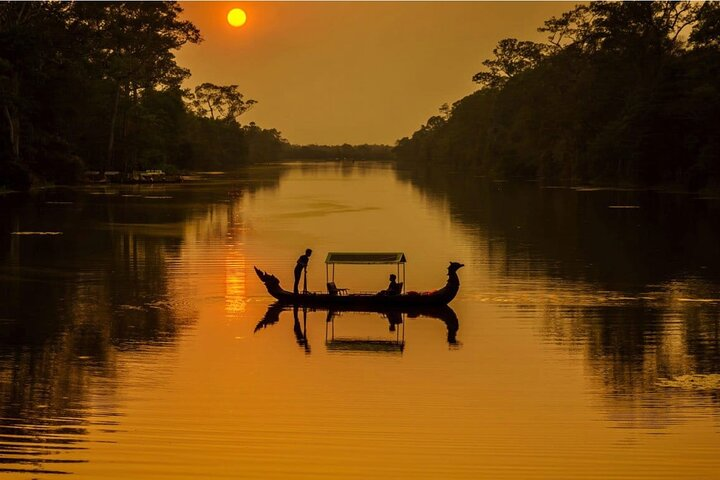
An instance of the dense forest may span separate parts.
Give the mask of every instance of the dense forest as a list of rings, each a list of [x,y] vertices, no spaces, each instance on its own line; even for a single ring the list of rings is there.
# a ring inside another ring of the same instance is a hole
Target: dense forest
[[[69,183],[78,180],[86,169],[127,172],[136,169],[192,170],[231,169],[247,162],[276,159],[287,145],[277,130],[239,124],[238,118],[257,102],[245,98],[236,85],[202,84],[191,90],[180,87],[191,73],[177,64],[173,52],[184,45],[201,41],[200,31],[191,23],[181,19],[182,8],[175,2],[4,2],[0,5],[0,188],[26,189],[35,181]]]
[[[494,57],[483,62],[484,69],[472,78],[481,88],[450,106],[445,105],[409,138],[399,140],[394,150],[400,161],[419,168],[468,171],[498,179],[519,178],[553,181],[645,185],[673,185],[693,189],[720,188],[720,2],[684,2],[657,1],[651,2],[593,2],[575,7],[560,16],[548,19],[539,30],[549,35],[546,43],[501,39],[493,51]]]

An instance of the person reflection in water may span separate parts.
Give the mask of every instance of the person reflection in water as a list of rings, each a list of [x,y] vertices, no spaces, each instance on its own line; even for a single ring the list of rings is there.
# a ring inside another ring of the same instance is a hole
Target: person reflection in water
[[[386,316],[389,322],[389,332],[396,332],[396,326],[403,322],[402,315],[400,312],[387,312]]]
[[[307,267],[309,262],[309,258],[312,254],[312,250],[308,248],[305,252],[305,254],[300,256],[297,261],[294,271],[294,293],[297,294],[300,292],[298,290],[300,278],[304,270],[305,274],[304,291],[305,293],[307,290]]]
[[[378,293],[381,295],[397,295],[401,293],[402,289],[402,284],[397,282],[396,281],[396,277],[397,278],[395,274],[390,274],[389,279],[389,284],[388,288]]]

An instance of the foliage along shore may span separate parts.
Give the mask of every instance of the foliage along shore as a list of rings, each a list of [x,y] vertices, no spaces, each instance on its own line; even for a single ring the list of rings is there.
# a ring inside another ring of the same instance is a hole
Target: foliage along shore
[[[201,42],[201,34],[194,25],[180,18],[182,10],[177,2],[47,2],[2,2],[0,8],[0,187],[21,190],[43,183],[74,183],[88,170],[129,172],[133,170],[161,169],[168,171],[233,169],[243,164],[261,159],[277,159],[287,143],[276,129],[264,129],[254,124],[241,125],[237,119],[257,102],[245,98],[236,85],[201,84],[191,91],[182,88],[181,83],[191,75],[189,71],[177,65],[173,52],[186,44]]]
[[[587,183],[645,186],[673,185],[688,189],[720,189],[720,25],[720,2],[590,2],[546,21],[539,31],[549,34],[546,43],[502,39],[493,51],[494,57],[483,62],[485,69],[472,78],[481,88],[450,106],[445,105],[410,137],[399,140],[394,150],[400,162],[413,169],[472,172],[498,179],[520,178],[569,184]]]
[[[440,171],[471,172],[499,179],[520,178],[551,182],[646,186],[671,185],[694,189],[720,189],[720,3],[658,2],[596,2],[575,7],[557,18],[550,19],[539,29],[549,35],[546,43],[502,39],[475,79],[481,89],[450,106],[446,105],[409,138],[399,140],[392,152],[404,166]],[[162,169],[166,171],[233,170],[248,163],[286,159],[390,159],[391,152],[383,145],[290,146],[277,130],[238,122],[241,115],[258,102],[244,97],[237,85],[201,84],[191,91],[180,86],[191,73],[176,64],[173,51],[202,39],[195,25],[181,19],[178,2],[4,2],[0,8],[0,189],[28,189],[32,183],[74,183],[87,171]]]
[[[190,77],[190,72],[177,64],[173,52],[185,45],[202,41],[199,30],[190,22],[181,18],[182,9],[177,2],[46,2],[2,2],[0,5],[0,155],[0,187],[6,191],[29,189],[32,185],[71,184],[83,180],[85,171],[120,172],[121,179],[129,179],[132,171],[159,170],[170,173],[217,170],[232,171],[247,164],[285,159],[350,159],[389,158],[390,147],[377,145],[291,146],[276,129],[265,129],[253,123],[242,125],[238,118],[258,102],[246,98],[236,85],[200,84],[192,90],[182,88],[181,83]]]

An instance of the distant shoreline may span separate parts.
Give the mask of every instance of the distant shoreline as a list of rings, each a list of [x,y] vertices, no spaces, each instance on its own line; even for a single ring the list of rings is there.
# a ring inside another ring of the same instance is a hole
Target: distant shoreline
[[[247,165],[242,168],[282,167],[297,164],[355,164],[359,165],[377,163],[391,165],[398,170],[412,173],[426,172],[434,177],[443,176],[448,177],[463,176],[477,179],[478,183],[499,184],[536,184],[538,189],[549,189],[572,190],[583,192],[601,191],[654,192],[678,195],[689,195],[710,200],[720,200],[720,190],[708,186],[698,190],[691,190],[681,185],[666,184],[649,186],[624,182],[620,183],[587,182],[575,183],[569,180],[557,180],[549,181],[540,179],[516,177],[501,179],[469,169],[445,169],[441,172],[429,165],[411,165],[391,159],[365,159],[359,160],[347,159],[343,160],[333,159],[307,159],[286,158],[267,162],[263,162]],[[72,184],[45,184],[33,186],[27,191],[14,190],[0,187],[0,197],[16,194],[32,193],[44,190],[59,188],[81,189],[89,187],[116,187],[132,186],[136,187],[170,185],[176,186],[197,184],[221,178],[232,180],[238,172],[230,171],[189,171],[176,174],[177,180],[153,183],[131,182],[109,182],[105,183],[83,182]],[[186,180],[178,180],[182,177],[189,178]]]

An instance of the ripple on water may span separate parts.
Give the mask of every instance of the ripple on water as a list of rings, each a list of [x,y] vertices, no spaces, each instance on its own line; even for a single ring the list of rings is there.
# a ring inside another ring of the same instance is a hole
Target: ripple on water
[[[689,374],[687,375],[683,375],[672,378],[659,379],[658,385],[662,387],[674,388],[686,390],[701,391],[720,391],[720,374]]]
[[[51,475],[72,474],[72,464],[87,463],[88,459],[80,458],[87,447],[80,445],[87,434],[89,423],[80,419],[72,418],[39,418],[31,420],[19,418],[1,418],[0,423],[0,473],[36,475]]]

